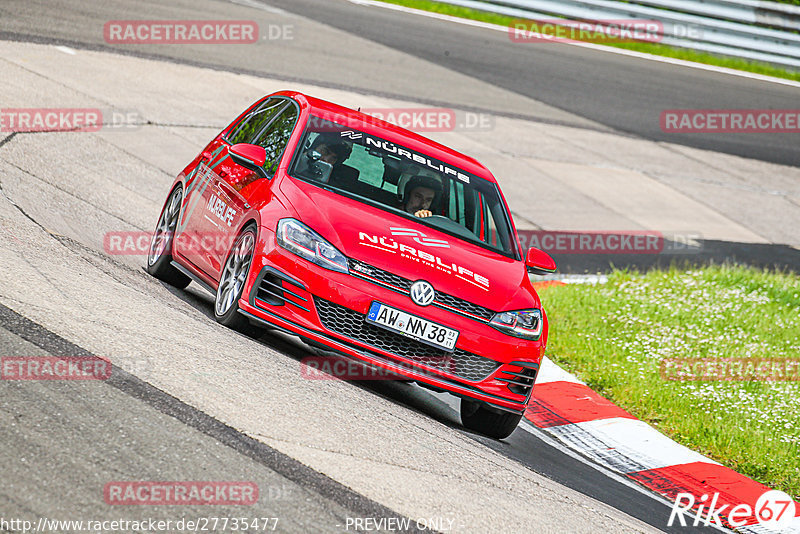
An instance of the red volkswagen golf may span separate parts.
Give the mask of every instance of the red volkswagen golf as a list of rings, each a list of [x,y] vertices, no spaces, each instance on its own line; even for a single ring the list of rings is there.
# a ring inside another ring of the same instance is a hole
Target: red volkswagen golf
[[[547,318],[527,274],[553,272],[556,264],[545,253],[532,248],[524,258],[505,200],[490,172],[477,161],[409,131],[355,111],[288,90],[260,99],[223,130],[178,176],[165,203],[150,245],[147,269],[153,276],[183,289],[193,280],[215,294],[214,314],[219,322],[242,331],[266,327],[294,334],[316,347],[323,347],[418,384],[461,397],[461,420],[467,428],[501,439],[514,431],[528,403],[547,340]]]

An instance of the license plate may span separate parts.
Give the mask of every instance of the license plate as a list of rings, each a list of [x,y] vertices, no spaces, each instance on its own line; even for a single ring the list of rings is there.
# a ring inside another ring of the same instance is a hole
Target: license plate
[[[427,320],[378,302],[373,302],[366,318],[367,322],[422,342],[437,348],[452,352],[455,346],[459,335],[458,331]]]

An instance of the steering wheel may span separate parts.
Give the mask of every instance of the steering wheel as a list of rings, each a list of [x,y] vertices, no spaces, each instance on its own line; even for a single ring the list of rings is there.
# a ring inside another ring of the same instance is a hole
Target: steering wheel
[[[430,222],[433,226],[437,226],[473,240],[476,236],[468,229],[460,224],[445,216],[435,214],[423,219]]]

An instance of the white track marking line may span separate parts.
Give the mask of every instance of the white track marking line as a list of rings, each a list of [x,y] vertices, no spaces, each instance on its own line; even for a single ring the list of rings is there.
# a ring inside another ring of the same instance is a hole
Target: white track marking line
[[[551,361],[548,357],[545,356],[542,361],[540,368],[535,381],[535,384],[540,384],[554,382],[570,382],[585,385],[585,383],[581,381],[576,377]]]
[[[796,516],[792,522],[787,526],[779,530],[774,529],[758,524],[748,525],[735,530],[735,532],[743,534],[795,534],[800,533],[800,516]],[[800,509],[795,512],[800,514]]]
[[[732,69],[650,54],[589,43],[569,42],[559,43],[579,47],[642,59],[703,70],[761,81],[785,85],[800,88],[800,82]],[[382,8],[475,27],[508,33],[508,27],[504,26],[421,10],[374,0],[347,0],[351,3],[358,5]]]
[[[65,53],[69,55],[75,55],[77,54],[76,50],[73,49],[65,46],[55,46],[54,48],[59,51]]]
[[[614,470],[599,462],[590,454],[586,453],[569,441],[562,441],[558,435],[549,433],[551,429],[540,429],[524,418],[519,423],[518,429],[529,433],[546,444],[566,455],[595,470],[604,476],[621,484],[645,496],[666,506],[671,507],[674,503],[664,496],[635,482],[620,472]],[[459,411],[459,399],[447,393],[441,392],[435,392],[418,386],[432,396],[438,399],[451,408],[457,415]],[[719,532],[731,533],[730,530],[717,527],[712,524],[711,528]],[[676,443],[672,442],[674,446],[683,447]],[[551,363],[552,367],[558,367]],[[583,432],[589,432],[583,428]]]
[[[676,442],[641,420],[625,418],[606,418],[591,421],[551,427],[546,431],[587,456],[594,458],[608,467],[626,473],[657,469],[677,465],[699,462],[719,465],[718,463]]]
[[[669,507],[674,503],[662,495],[646,488],[634,482],[630,479],[576,452],[564,443],[552,437],[543,430],[536,427],[528,421],[523,419],[520,423],[519,428],[533,435],[550,446],[568,456],[596,470],[606,477],[632,489],[645,496]],[[710,527],[719,532],[731,533],[729,530],[717,527],[713,523]]]
[[[227,0],[231,3],[243,6],[261,10],[271,13],[281,15],[287,15],[286,12],[278,8],[259,2],[255,0]]]
[[[593,468],[608,477],[658,501],[673,505],[670,501],[658,494],[649,490],[634,482],[617,471],[612,470],[584,454],[569,443],[565,442],[550,434],[547,430],[538,428],[529,421],[523,418],[519,423],[518,428],[533,435],[550,446],[566,455],[579,461]],[[459,399],[447,393],[425,390],[430,394],[452,408],[457,416],[460,409]]]

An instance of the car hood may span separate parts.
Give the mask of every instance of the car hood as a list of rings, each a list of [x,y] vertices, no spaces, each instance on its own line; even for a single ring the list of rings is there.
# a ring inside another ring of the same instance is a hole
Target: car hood
[[[391,213],[287,176],[281,183],[280,189],[287,202],[292,205],[300,220],[329,241],[348,257],[411,280],[427,280],[438,291],[450,294],[496,311],[539,307],[539,300],[528,279],[524,263],[498,254],[397,214]]]

